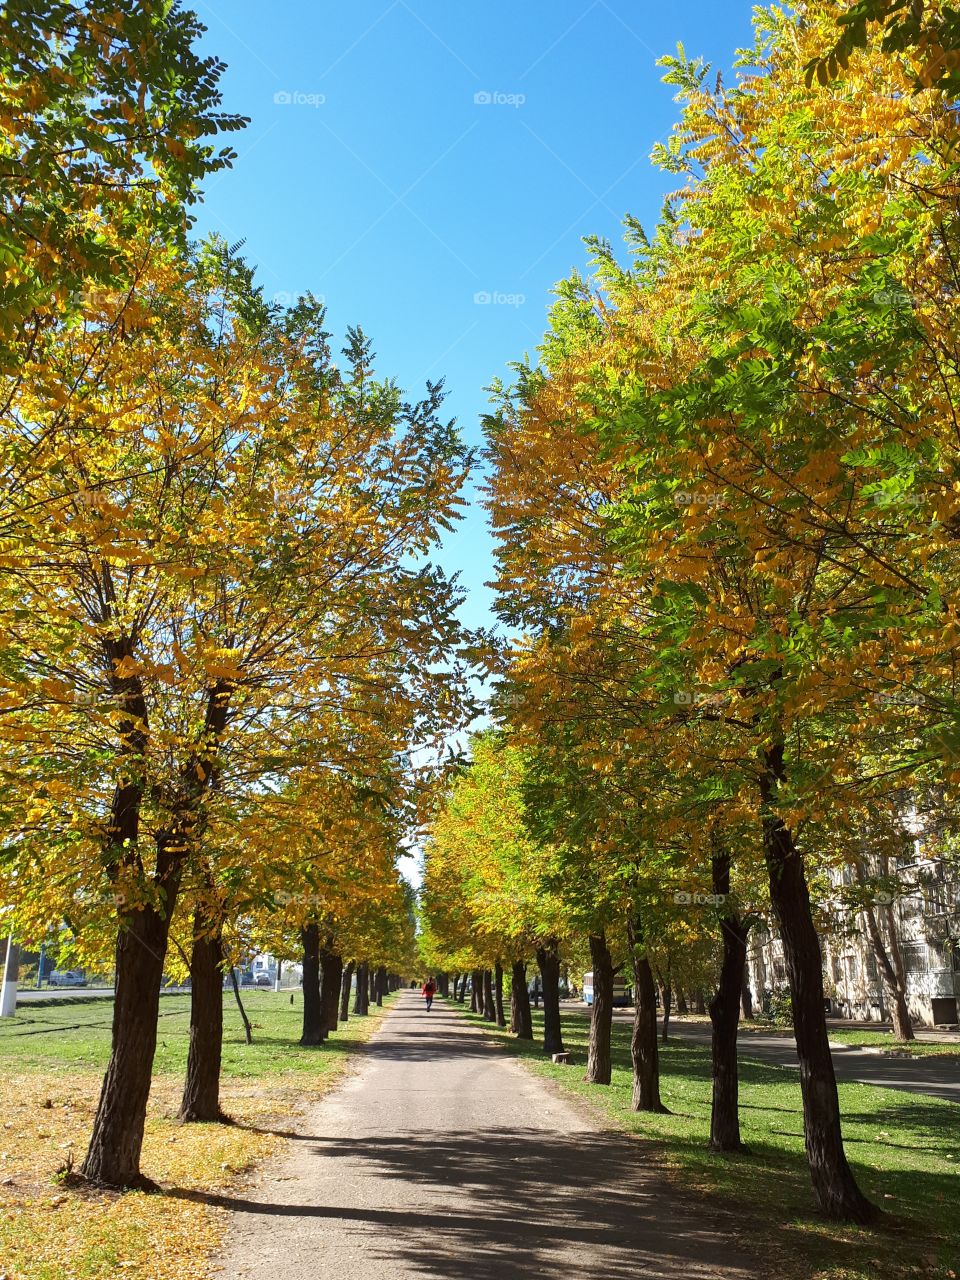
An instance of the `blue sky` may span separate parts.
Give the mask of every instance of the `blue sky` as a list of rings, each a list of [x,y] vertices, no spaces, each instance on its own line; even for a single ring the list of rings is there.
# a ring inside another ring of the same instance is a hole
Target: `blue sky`
[[[215,0],[192,0],[208,31],[206,46],[229,64],[223,83],[226,109],[253,118],[236,142],[236,166],[208,181],[197,229],[243,240],[268,297],[290,298],[309,289],[326,300],[330,327],[338,339],[348,324],[362,324],[378,351],[380,371],[417,396],[425,379],[446,379],[449,411],[472,443],[478,443],[488,384],[540,342],[553,284],[586,262],[581,237],[593,233],[620,242],[622,216],[628,211],[652,228],[669,182],[648,163],[651,148],[668,134],[678,110],[655,62],[680,42],[727,73],[737,48],[751,43],[748,0],[513,0],[469,5],[429,0]],[[482,511],[474,507],[442,557],[470,591],[463,618],[471,625],[489,624],[491,552]]]

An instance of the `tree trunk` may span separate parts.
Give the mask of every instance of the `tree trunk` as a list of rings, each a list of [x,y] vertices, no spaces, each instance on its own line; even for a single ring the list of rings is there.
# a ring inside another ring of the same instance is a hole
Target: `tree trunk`
[[[83,1175],[94,1183],[120,1187],[150,1186],[149,1180],[141,1177],[139,1164],[157,1035],[161,983],[169,931],[169,913],[175,900],[179,879],[179,860],[175,869],[171,866],[165,907],[158,910],[149,905],[122,917],[116,948],[116,970],[111,1055],[102,1088],[90,1142],[82,1168]]]
[[[238,982],[235,968],[231,966],[230,973],[231,985],[235,1000],[244,1030],[245,1042],[249,1047],[253,1041],[251,1024],[244,1007]],[[291,996],[291,1004],[293,999]]]
[[[489,1022],[496,1022],[496,1012],[494,1002],[492,976],[490,969],[484,969],[483,974],[483,1019]]]
[[[471,977],[471,1013],[482,1014],[483,1010],[483,975],[481,970],[473,970]]]
[[[915,1034],[910,1017],[906,996],[905,981],[900,980],[888,954],[875,912],[871,906],[865,906],[864,911],[871,948],[877,962],[887,1000],[890,1008],[894,1035],[897,1040],[915,1040]]]
[[[382,966],[377,969],[376,976],[376,1003],[378,1007],[382,1007],[384,998],[387,992],[387,969]]]
[[[894,1035],[897,1040],[915,1040],[915,1035],[909,1014],[906,994],[906,982],[892,908],[886,908],[885,915],[890,941],[889,953],[873,904],[866,904],[863,910],[872,951],[876,960],[891,1013]],[[867,878],[862,859],[857,858],[854,864],[857,883],[864,885]]]
[[[843,1148],[839,1102],[823,1003],[822,957],[812,914],[802,859],[788,830],[774,808],[778,789],[785,780],[783,745],[767,747],[760,783],[763,806],[763,844],[769,879],[771,899],[779,925],[790,986],[803,1104],[806,1149],[817,1205],[829,1218],[865,1224],[878,1218],[879,1210],[863,1195],[848,1164]]]
[[[672,1005],[672,989],[668,976],[666,980],[660,978],[659,987],[663,1019],[662,1030],[662,1039],[664,1044],[668,1044],[669,1030],[669,1024]]]
[[[319,928],[316,923],[309,923],[301,932],[301,939],[303,950],[303,1014],[302,1033],[300,1041],[301,1046],[315,1046],[321,1044],[325,1036],[324,1015],[320,979],[320,949]]]
[[[212,919],[201,903],[196,907],[190,969],[191,981],[191,999],[189,1045],[185,1085],[178,1119],[184,1122],[220,1122],[226,1118],[221,1111],[219,1093],[223,1031],[223,964],[222,921]]]
[[[376,1002],[377,996],[377,976],[378,970],[375,966],[368,969],[368,990],[366,1000],[368,1010],[371,1003]]]
[[[514,961],[512,967],[511,996],[511,1021],[510,1028],[519,1039],[533,1040],[532,1019],[527,982],[526,964],[522,961]]]
[[[343,957],[334,950],[334,938],[329,936],[320,954],[321,976],[321,1000],[324,1035],[337,1031],[339,1023],[339,1008],[343,967]]]
[[[633,1081],[632,1110],[663,1113],[667,1111],[660,1098],[659,1081],[659,1063],[655,985],[652,969],[645,951],[643,924],[639,917],[628,922],[628,937],[630,943],[634,978],[634,994],[635,1004],[631,1046]]]
[[[718,988],[709,1006],[712,1029],[712,1100],[710,1148],[717,1151],[746,1151],[739,1130],[737,1040],[741,991],[746,959],[747,928],[743,925],[737,912],[725,904],[721,912],[722,957]],[[728,898],[730,891],[730,857],[726,851],[716,851],[712,860],[713,893]]]
[[[351,961],[344,967],[341,982],[339,1021],[345,1023],[349,1020],[350,1006],[351,984],[356,962]]]
[[[357,965],[356,972],[356,990],[353,1010],[354,1014],[363,1016],[368,1014],[368,964],[364,962]]]
[[[611,1080],[611,1043],[614,977],[612,960],[605,938],[605,933],[590,934],[589,942],[593,972],[593,985],[594,997],[591,1015],[587,1069],[584,1079],[590,1083],[608,1085]]]
[[[461,980],[459,993],[456,998],[460,1004],[465,1004],[466,990],[468,975],[466,972],[461,975]]]
[[[550,941],[537,949],[537,959],[543,986],[544,1032],[543,1051],[550,1055],[564,1051],[562,1036],[559,997],[559,985],[560,965],[558,945],[555,941]]]
[[[503,968],[499,957],[495,964],[494,999],[496,1022],[499,1029],[505,1029],[506,1024],[504,1013],[503,990]]]
[[[678,989],[677,996],[677,1011],[678,1015],[686,1015],[689,1011],[685,995],[682,989]]]
[[[707,1012],[704,993],[702,988],[697,988],[695,992],[695,1012],[699,1015],[703,1015]]]

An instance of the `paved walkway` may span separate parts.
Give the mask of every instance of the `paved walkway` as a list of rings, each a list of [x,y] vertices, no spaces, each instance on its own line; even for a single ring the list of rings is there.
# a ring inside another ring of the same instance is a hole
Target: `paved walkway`
[[[230,1214],[222,1265],[226,1280],[302,1280],[319,1276],[342,1280],[401,1280],[406,1277],[441,1277],[445,1280],[518,1280],[522,1277],[588,1280],[756,1280],[762,1273],[729,1235],[669,1188],[644,1145],[615,1132],[597,1132],[595,1123],[504,1054],[501,1047],[439,1001],[427,1015],[418,996],[406,990],[371,1041],[359,1073],[313,1108],[296,1140],[264,1168],[248,1193],[223,1201]]]

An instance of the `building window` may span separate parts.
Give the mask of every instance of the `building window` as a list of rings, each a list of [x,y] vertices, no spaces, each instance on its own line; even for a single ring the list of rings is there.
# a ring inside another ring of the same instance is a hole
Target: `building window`
[[[915,974],[925,973],[929,972],[928,949],[924,944],[916,943],[908,943],[903,945],[902,950],[905,972]]]

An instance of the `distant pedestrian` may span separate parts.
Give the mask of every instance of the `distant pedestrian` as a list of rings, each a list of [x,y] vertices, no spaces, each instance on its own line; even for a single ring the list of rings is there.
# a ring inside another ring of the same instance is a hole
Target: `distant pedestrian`
[[[428,978],[422,988],[422,994],[425,1000],[426,1008],[428,1012],[431,1010],[434,996],[436,992],[436,984],[432,978]]]

